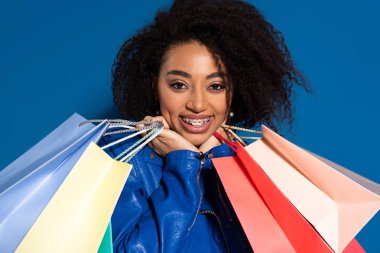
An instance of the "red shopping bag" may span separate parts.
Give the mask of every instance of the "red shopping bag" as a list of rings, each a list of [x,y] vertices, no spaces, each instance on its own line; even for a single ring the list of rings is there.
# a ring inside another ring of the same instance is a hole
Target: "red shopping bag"
[[[285,253],[296,252],[279,225],[275,219],[246,173],[245,169],[237,157],[213,158],[213,163],[217,171],[229,199],[237,215],[254,252],[281,252]]]
[[[234,147],[237,157],[214,158],[213,162],[228,196],[252,247],[255,252],[334,252],[310,224],[282,193],[248,153],[240,144],[236,143]],[[344,250],[345,253],[352,252],[365,252],[355,238]]]

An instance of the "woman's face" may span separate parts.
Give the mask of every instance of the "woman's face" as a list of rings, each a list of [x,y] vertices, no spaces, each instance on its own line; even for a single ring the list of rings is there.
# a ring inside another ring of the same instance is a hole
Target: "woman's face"
[[[226,120],[227,108],[227,98],[226,83],[223,82],[222,75],[219,71],[216,65],[213,57],[206,47],[196,42],[190,42],[188,43],[172,46],[166,53],[160,70],[157,87],[161,113],[167,122],[171,129],[180,134],[191,143],[196,146],[203,144],[220,126]]]

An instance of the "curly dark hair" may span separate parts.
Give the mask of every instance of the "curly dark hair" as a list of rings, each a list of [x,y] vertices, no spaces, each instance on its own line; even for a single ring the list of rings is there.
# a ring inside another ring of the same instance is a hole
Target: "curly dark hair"
[[[156,95],[154,86],[157,81],[163,57],[170,46],[195,41],[205,45],[213,56],[219,69],[222,67],[220,61],[224,64],[226,71],[226,82],[228,87],[233,89],[232,101],[230,110],[235,114],[228,123],[252,127],[257,123],[265,123],[276,130],[278,123],[286,121],[292,126],[293,112],[291,100],[295,83],[308,89],[303,77],[295,67],[281,33],[265,20],[261,13],[253,6],[242,1],[230,0],[175,0],[169,9],[158,11],[153,22],[140,30],[131,38],[124,43],[118,53],[113,66],[113,83],[112,87],[115,103],[123,116],[138,120],[147,115],[154,115],[159,109],[159,105],[155,99]]]

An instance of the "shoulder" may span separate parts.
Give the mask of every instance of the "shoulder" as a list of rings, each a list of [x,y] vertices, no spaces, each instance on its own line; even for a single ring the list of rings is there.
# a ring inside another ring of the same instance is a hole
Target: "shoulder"
[[[232,156],[235,154],[234,151],[226,144],[224,143],[220,145],[213,148],[209,151],[207,153],[211,154],[211,157],[215,158],[219,157]]]

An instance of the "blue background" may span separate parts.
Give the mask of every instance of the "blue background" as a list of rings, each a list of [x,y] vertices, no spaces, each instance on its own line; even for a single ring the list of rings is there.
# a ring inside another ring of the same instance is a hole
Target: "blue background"
[[[88,118],[119,117],[112,102],[110,69],[115,55],[122,42],[134,33],[136,29],[151,21],[157,8],[170,5],[170,1],[79,1],[69,0],[60,2],[15,0],[0,2],[0,108],[1,115],[0,134],[0,169],[6,166],[73,113],[77,112]],[[283,132],[287,138],[301,146],[338,163],[375,181],[380,182],[378,161],[380,136],[379,131],[379,107],[380,41],[380,3],[374,0],[350,1],[305,1],[297,0],[289,1],[260,0],[252,1],[275,26],[284,34],[289,48],[297,65],[308,79],[314,90],[312,95],[299,89],[295,100],[296,110],[295,120],[292,132]],[[357,238],[368,252],[380,252],[380,240],[379,236],[380,220],[379,214],[358,234]]]

